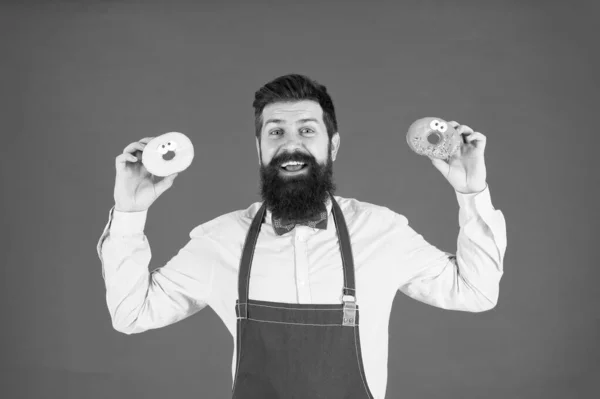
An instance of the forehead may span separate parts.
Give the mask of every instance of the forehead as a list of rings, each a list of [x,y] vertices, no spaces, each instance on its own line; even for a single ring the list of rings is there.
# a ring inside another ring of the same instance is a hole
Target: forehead
[[[317,102],[310,100],[301,100],[303,101],[289,102],[280,102],[269,104],[264,108],[262,113],[263,125],[270,119],[277,119],[282,120],[285,122],[294,122],[295,120],[307,118],[314,118],[322,122],[323,111],[321,107]]]

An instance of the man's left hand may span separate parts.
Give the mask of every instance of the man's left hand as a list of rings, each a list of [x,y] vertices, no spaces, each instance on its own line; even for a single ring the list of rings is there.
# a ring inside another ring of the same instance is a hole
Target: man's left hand
[[[486,144],[486,136],[479,132],[475,132],[469,127],[465,125],[460,125],[456,120],[448,123],[455,128],[461,136],[462,143],[460,149],[447,160],[438,159],[428,156],[434,165],[443,175],[453,187],[457,191],[464,194],[469,194],[483,191],[487,187],[486,178],[486,168],[484,160],[484,152]]]

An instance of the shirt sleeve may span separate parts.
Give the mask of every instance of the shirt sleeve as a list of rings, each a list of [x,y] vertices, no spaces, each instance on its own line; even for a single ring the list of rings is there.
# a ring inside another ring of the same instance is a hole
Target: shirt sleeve
[[[473,312],[479,312],[489,310],[496,306],[499,295],[499,286],[503,271],[503,262],[507,244],[506,239],[506,225],[503,213],[493,208],[488,185],[482,192],[470,194],[455,192],[460,206],[459,213],[459,230],[456,255],[444,252],[429,243],[409,226],[407,220],[404,216],[396,214],[401,226],[400,254],[398,256],[401,260],[398,285],[400,291],[412,298],[424,303],[444,309]]]
[[[166,265],[149,272],[151,250],[144,230],[147,212],[118,212],[113,207],[110,211],[108,222],[97,245],[97,250],[102,266],[102,274],[106,289],[106,301],[114,329],[125,334],[133,334],[170,325],[194,314],[206,306],[212,288],[213,268],[212,245],[202,232],[202,226],[196,227],[190,234],[190,240]]]

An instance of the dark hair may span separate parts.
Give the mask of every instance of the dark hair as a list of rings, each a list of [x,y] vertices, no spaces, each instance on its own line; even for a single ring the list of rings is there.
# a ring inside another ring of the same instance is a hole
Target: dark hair
[[[253,104],[255,111],[255,133],[260,142],[260,135],[263,123],[262,112],[266,105],[278,102],[291,102],[307,100],[312,100],[319,103],[323,111],[323,119],[330,141],[338,129],[334,106],[331,98],[327,91],[326,87],[311,79],[306,76],[297,74],[288,74],[277,78],[266,84],[255,92],[255,98]]]

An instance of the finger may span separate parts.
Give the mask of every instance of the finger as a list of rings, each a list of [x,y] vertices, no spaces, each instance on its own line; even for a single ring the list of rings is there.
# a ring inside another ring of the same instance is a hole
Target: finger
[[[117,168],[124,166],[127,162],[132,162],[134,163],[138,161],[138,159],[136,156],[129,153],[124,153],[117,156],[116,159],[115,163]]]
[[[134,142],[125,147],[125,150],[124,148],[123,153],[134,153],[137,151],[143,151],[147,143],[139,142]]]
[[[460,125],[456,128],[459,134],[468,133],[472,133],[474,132],[472,128],[466,125]]]
[[[155,188],[158,193],[158,195],[162,194],[162,193],[172,186],[175,179],[178,175],[180,173],[175,173],[173,174],[168,176],[164,178],[159,182],[155,184]]]
[[[474,132],[466,137],[466,141],[469,142],[477,141],[485,144],[486,140],[487,140],[486,136],[479,132]]]
[[[153,137],[147,137],[142,139],[137,143],[141,143],[143,147],[142,149],[138,149],[132,153],[139,159],[141,159],[141,153],[145,150],[145,146],[147,145],[149,141],[150,141],[155,138]]]
[[[447,123],[452,126],[452,127],[456,129],[457,128],[459,128],[457,127],[461,125],[457,122],[455,121],[451,121]]]

